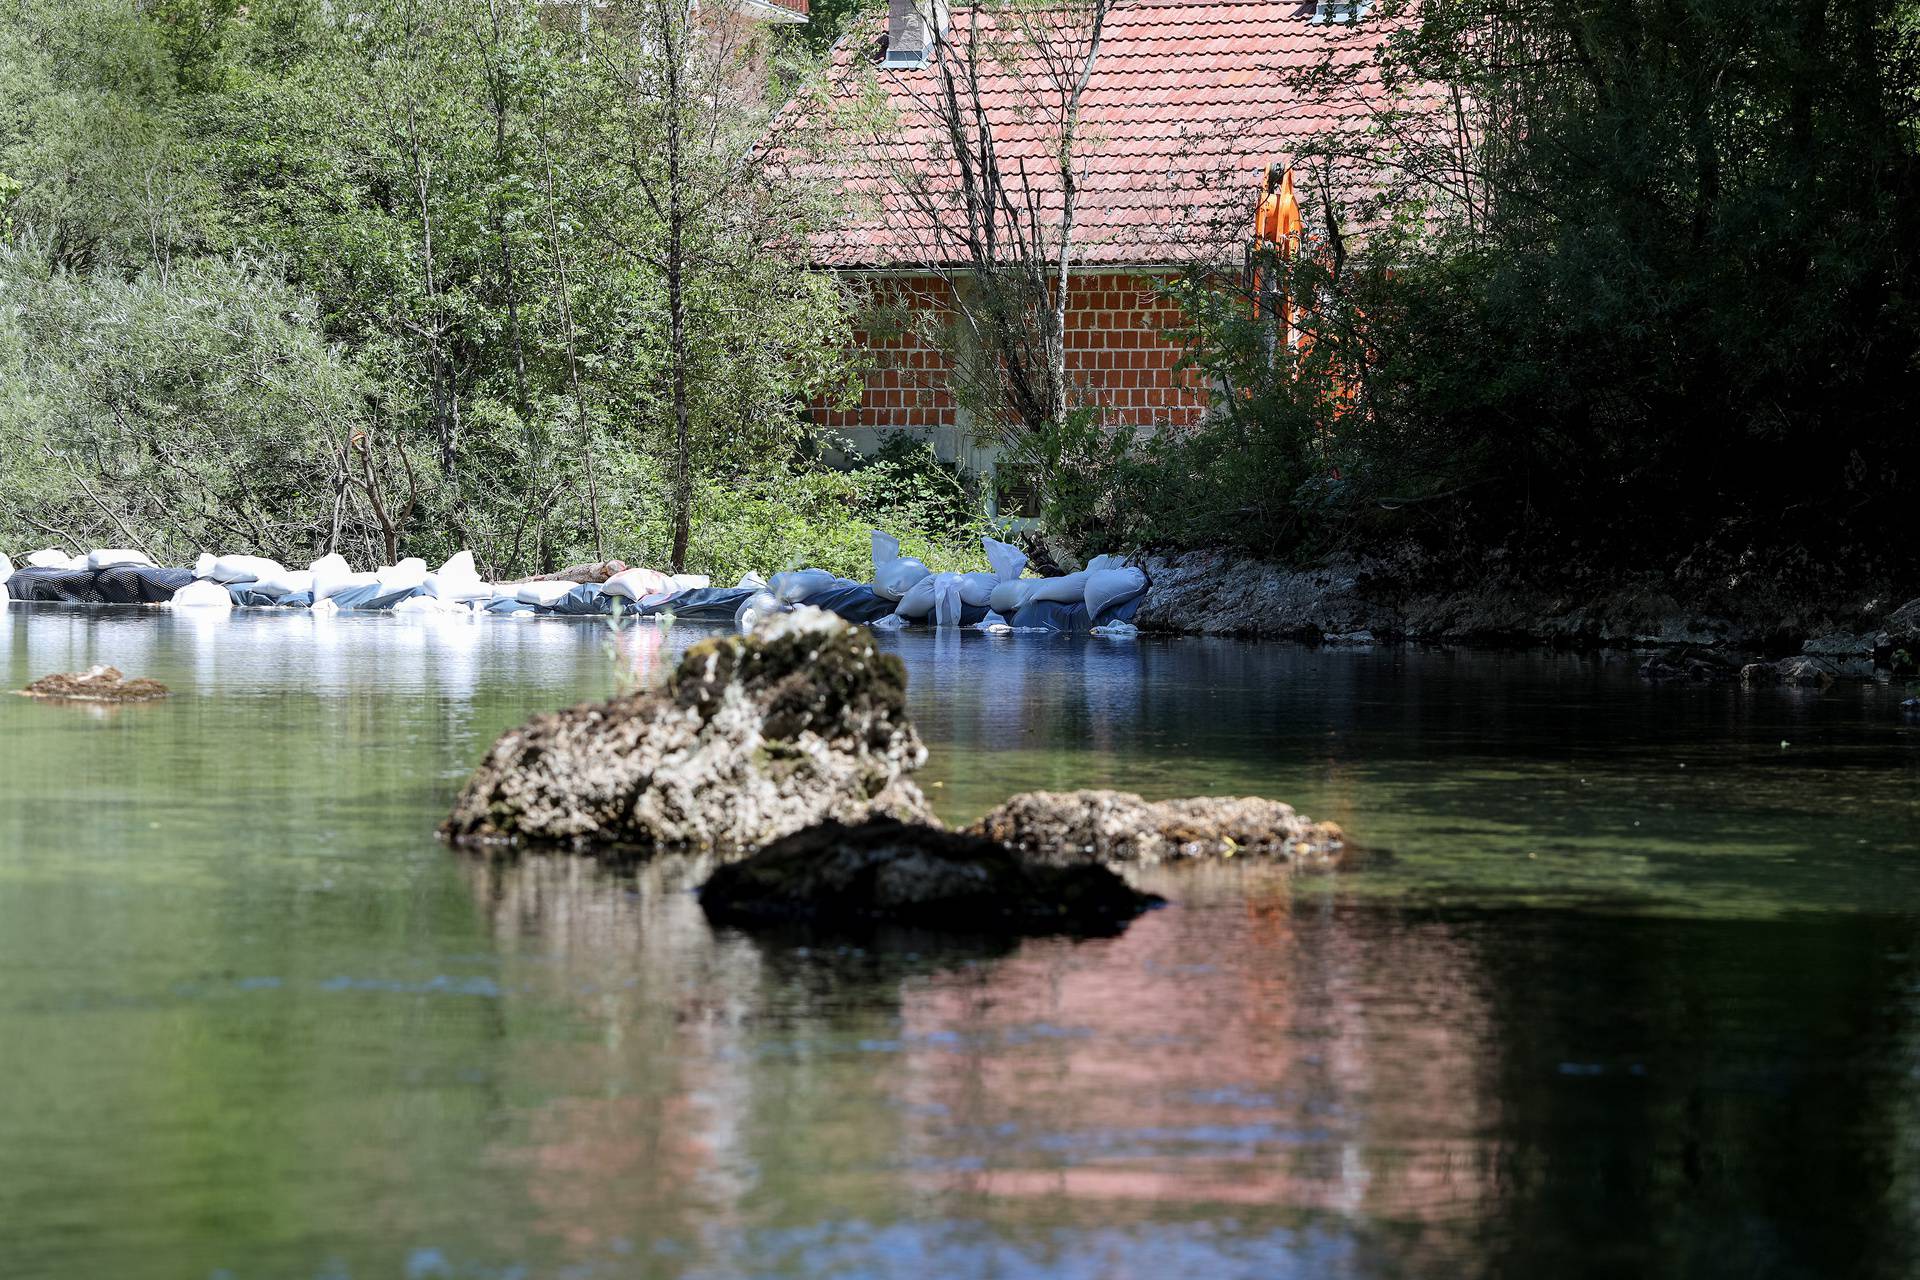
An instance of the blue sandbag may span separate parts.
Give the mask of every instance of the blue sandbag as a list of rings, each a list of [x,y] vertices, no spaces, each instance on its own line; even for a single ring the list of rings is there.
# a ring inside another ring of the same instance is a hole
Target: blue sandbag
[[[1110,602],[1100,615],[1091,620],[1094,626],[1103,626],[1116,622],[1130,622],[1144,599],[1146,592],[1143,587],[1139,593],[1118,602]]]
[[[394,605],[418,593],[418,587],[394,588],[384,588],[377,582],[349,588],[330,597],[337,608],[342,611],[380,611],[391,610]]]
[[[277,596],[262,593],[254,589],[255,580],[226,584],[235,607],[291,607],[306,608],[312,606],[312,591],[293,593]]]
[[[666,613],[690,620],[717,620],[732,621],[743,603],[756,593],[753,588],[720,588],[709,587],[688,589],[656,604],[636,606],[631,610],[641,616],[653,616]]]
[[[611,614],[614,597],[607,596],[597,584],[584,584],[576,587],[551,605],[535,606],[536,612],[545,615],[572,616],[605,616]]]
[[[1016,629],[1031,629],[1070,633],[1090,631],[1093,624],[1084,603],[1034,600],[1021,607],[1007,622]]]
[[[870,585],[863,584],[834,585],[809,596],[799,603],[829,611],[846,621],[858,625],[868,625],[894,612],[897,603],[878,596]]]

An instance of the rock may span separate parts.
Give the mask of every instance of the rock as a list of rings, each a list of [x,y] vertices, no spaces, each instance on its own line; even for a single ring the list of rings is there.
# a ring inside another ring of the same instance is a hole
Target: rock
[[[1904,700],[1900,705],[1903,718],[1909,722],[1920,723],[1920,697],[1915,697]]]
[[[1858,635],[1842,632],[1831,632],[1805,640],[1801,648],[1804,655],[1842,660],[1871,660],[1875,650],[1875,637],[1868,635]]]
[[[875,648],[869,635],[820,610],[804,608],[768,619],[750,635],[703,639],[690,648],[664,687],[542,715],[500,737],[461,792],[441,834],[460,841],[560,844],[618,850],[699,849],[736,854],[829,819],[855,824],[877,814],[916,820],[929,816],[926,801],[907,775],[925,761],[925,750],[905,714],[905,666]]]
[[[1754,662],[1743,665],[1740,669],[1740,678],[1743,683],[1749,685],[1770,685],[1779,683],[1780,673],[1776,664],[1764,662]]]
[[[1086,863],[1038,864],[989,839],[918,823],[875,818],[854,827],[830,820],[778,839],[744,860],[719,866],[699,892],[701,905],[714,922],[746,925],[796,923],[842,928],[886,924],[977,934],[1112,934],[1161,899],[1136,891],[1106,867]]]
[[[1834,682],[1836,671],[1833,663],[1828,659],[1802,655],[1781,660],[1775,666],[1780,682],[1791,686],[1825,688]]]
[[[1643,678],[1655,680],[1685,679],[1696,681],[1731,680],[1745,671],[1736,658],[1715,650],[1692,646],[1682,646],[1650,658],[1638,669]]]
[[[1217,550],[1148,559],[1145,566],[1149,582],[1133,621],[1144,630],[1319,640],[1322,636],[1346,636],[1361,632],[1395,635],[1404,631],[1397,612],[1368,598],[1358,566],[1342,562],[1296,571]]]
[[[122,703],[150,701],[170,696],[170,690],[158,681],[146,678],[127,679],[116,667],[96,664],[83,673],[64,673],[47,676],[31,682],[19,691],[22,695],[46,699]]]
[[[1314,822],[1282,802],[1246,797],[1196,798],[1149,802],[1132,793],[1095,790],[1060,793],[1034,792],[1015,796],[983,817],[969,832],[1009,846],[1030,860],[1051,864],[1096,861],[1152,864],[1186,859],[1246,857],[1284,861],[1298,868],[1324,868],[1338,863],[1345,851],[1344,836],[1335,824]]]

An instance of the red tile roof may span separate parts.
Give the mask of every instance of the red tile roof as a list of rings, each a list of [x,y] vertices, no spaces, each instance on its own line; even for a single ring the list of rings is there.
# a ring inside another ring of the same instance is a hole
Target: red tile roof
[[[1084,166],[1073,257],[1086,266],[1172,264],[1235,252],[1248,233],[1264,165],[1291,161],[1307,140],[1337,129],[1360,130],[1387,99],[1373,60],[1390,27],[1379,21],[1313,24],[1313,0],[1126,0],[1112,11],[1083,101],[1079,158]],[[935,231],[927,211],[937,205],[947,229],[961,220],[952,165],[935,103],[939,74],[933,67],[885,67],[885,23],[850,33],[834,50],[829,76],[831,102],[843,112],[877,90],[893,125],[849,125],[818,101],[790,112],[785,156],[798,168],[846,190],[845,210],[834,231],[817,239],[812,251],[820,264],[847,269],[961,264],[965,256],[949,231]],[[1019,183],[1021,169],[1047,224],[1055,224],[1061,204],[1060,181],[1050,158],[1056,135],[1046,107],[1057,102],[1038,57],[1027,47],[1000,63],[982,57],[981,99],[1008,182]],[[977,20],[981,39],[996,38],[990,14],[956,8],[944,56],[952,58]],[[1327,63],[1350,72],[1338,86],[1303,94],[1287,78]],[[1336,188],[1357,190],[1356,174],[1336,173]],[[805,141],[821,148],[805,159]]]

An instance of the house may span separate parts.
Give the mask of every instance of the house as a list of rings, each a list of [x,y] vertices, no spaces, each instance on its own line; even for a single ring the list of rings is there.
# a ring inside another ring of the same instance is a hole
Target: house
[[[1155,290],[1156,281],[1191,265],[1240,269],[1267,165],[1293,162],[1312,140],[1334,130],[1362,130],[1387,97],[1373,63],[1387,26],[1369,21],[1368,4],[1312,0],[1121,0],[1109,10],[1080,98],[1065,344],[1069,381],[1078,399],[1101,406],[1110,426],[1178,430],[1207,412],[1208,394],[1166,333],[1180,318]],[[1011,190],[1008,236],[1039,233],[1057,256],[1064,187],[1056,157],[1065,89],[1091,48],[1084,27],[1033,28],[1035,8],[953,9],[921,0],[894,0],[886,19],[855,30],[833,50],[827,103],[807,106],[791,131],[837,128],[836,142],[797,162],[845,191],[844,215],[812,245],[814,260],[864,288],[870,319],[858,335],[864,379],[857,403],[813,405],[816,422],[863,452],[896,430],[930,438],[941,455],[979,473],[990,471],[997,451],[956,390],[955,361],[970,359],[955,299],[969,284],[967,180],[955,158],[958,139],[974,163],[987,142]],[[1357,190],[1358,178],[1331,159],[1299,181],[1310,229],[1334,192]],[[969,59],[955,98],[946,95],[958,59]],[[1299,80],[1318,67],[1325,82],[1304,91]],[[834,114],[870,125],[829,124]]]

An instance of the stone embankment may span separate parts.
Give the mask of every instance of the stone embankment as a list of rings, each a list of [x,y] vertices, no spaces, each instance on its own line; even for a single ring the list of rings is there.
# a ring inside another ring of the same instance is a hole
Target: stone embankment
[[[1284,568],[1224,550],[1146,559],[1150,585],[1133,620],[1143,631],[1285,639],[1333,644],[1411,641],[1659,650],[1686,671],[1650,670],[1649,675],[1707,678],[1709,668],[1728,664],[1727,678],[1738,676],[1743,663],[1731,656],[1772,657],[1780,679],[1795,682],[1872,675],[1876,670],[1911,671],[1920,665],[1920,600],[1820,602],[1793,596],[1757,597],[1722,613],[1687,606],[1657,583],[1595,592],[1518,587],[1502,583],[1427,589],[1416,585],[1425,575],[1400,564],[1368,559],[1336,559],[1305,569]],[[1729,664],[1720,663],[1702,654],[1729,655]]]

